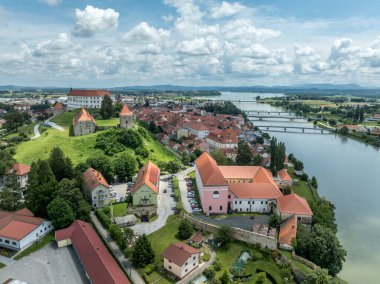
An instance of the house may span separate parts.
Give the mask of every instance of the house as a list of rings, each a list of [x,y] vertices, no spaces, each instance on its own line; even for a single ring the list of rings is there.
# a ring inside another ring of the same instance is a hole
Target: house
[[[283,169],[279,171],[278,170],[278,175],[274,179],[277,185],[282,189],[288,186],[289,186],[293,185],[293,181],[290,175],[288,174],[287,169]]]
[[[189,243],[191,245],[196,245],[198,248],[202,247],[203,244],[205,240],[205,238],[201,232],[200,231],[198,232],[190,238]]]
[[[311,224],[313,214],[310,208],[308,203],[305,198],[301,197],[294,193],[288,195],[282,196],[278,198],[277,207],[277,215],[280,216],[280,220],[285,220],[291,217],[296,216],[298,221],[305,224]]]
[[[77,256],[88,278],[90,283],[97,284],[126,284],[131,283],[124,272],[109,252],[102,241],[93,228],[91,224],[76,219],[68,228],[56,231],[55,236],[56,241],[59,248],[72,245]]]
[[[196,123],[185,123],[183,126],[184,128],[188,130],[190,134],[189,135],[193,134],[196,138],[201,139],[206,138],[209,134],[209,128],[203,124],[198,122]]]
[[[157,196],[159,191],[160,173],[160,169],[154,164],[149,160],[139,171],[132,191],[133,201],[133,206],[157,206]]]
[[[128,129],[133,128],[133,123],[134,117],[133,112],[129,109],[127,105],[124,104],[123,108],[122,109],[119,114],[120,122],[120,127]]]
[[[211,148],[218,149],[233,149],[238,147],[238,139],[237,132],[233,130],[229,129],[225,129],[223,130],[217,130],[211,131],[209,135],[207,137],[206,141],[210,146]]]
[[[6,124],[6,120],[4,119],[0,119],[0,128],[3,128],[5,125]]]
[[[42,218],[36,217],[34,215],[31,211],[26,208],[14,212],[0,211],[0,247],[8,248],[14,250],[20,250],[26,247],[36,241],[49,232],[53,230],[51,222]]]
[[[68,110],[71,110],[81,108],[101,108],[101,105],[103,100],[105,96],[108,96],[112,98],[112,96],[111,92],[104,90],[75,90],[71,89],[67,97],[67,106]]]
[[[169,246],[162,254],[164,261],[164,268],[168,271],[172,273],[181,279],[199,266],[200,260],[200,250],[192,247],[184,243],[174,243]]]
[[[289,218],[280,224],[280,228],[278,241],[280,245],[280,247],[289,249],[293,249],[292,244],[293,239],[296,239],[297,235],[297,218],[294,214],[293,216]]]
[[[88,113],[86,109],[82,108],[73,118],[73,124],[72,122],[74,136],[78,136],[87,135],[96,131],[96,122],[92,115]]]
[[[64,112],[64,107],[62,103],[60,102],[58,102],[54,105],[53,110],[53,115],[55,116],[60,114]]]
[[[225,214],[229,210],[233,210],[239,212],[256,212],[269,213],[276,202],[278,197],[283,196],[273,179],[271,172],[260,166],[218,166],[214,159],[208,153],[204,153],[195,161],[195,176],[203,211],[207,213],[214,213]]]
[[[28,181],[28,177],[31,170],[31,166],[19,163],[14,163],[16,164],[13,164],[12,168],[6,171],[3,176],[0,176],[0,187],[1,189],[4,185],[6,181],[6,177],[11,174],[15,174],[19,183],[21,188],[25,191]]]
[[[107,182],[104,178],[102,174],[96,170],[90,167],[90,168],[86,170],[83,174],[83,180],[84,186],[87,192],[89,200],[91,200],[92,207],[98,208],[109,205],[109,189],[110,187]]]

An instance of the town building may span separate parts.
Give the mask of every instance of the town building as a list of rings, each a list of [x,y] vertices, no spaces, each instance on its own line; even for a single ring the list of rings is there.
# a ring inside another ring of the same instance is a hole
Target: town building
[[[26,208],[14,212],[0,211],[0,247],[3,247],[14,250],[21,250],[27,246],[38,240],[43,236],[54,229],[51,222],[42,218],[36,217],[34,215],[31,211]]]
[[[93,133],[95,133],[96,129],[96,122],[92,115],[85,109],[83,107],[73,118],[73,124],[72,122],[73,128],[73,132],[74,136],[80,136],[87,135]]]
[[[82,108],[101,108],[101,105],[103,100],[105,96],[108,96],[112,98],[112,93],[106,90],[70,90],[70,91],[67,97],[67,106],[68,110],[70,110]]]
[[[157,206],[157,196],[159,192],[160,173],[160,169],[154,164],[149,160],[139,171],[132,191],[133,201],[133,206]]]
[[[181,279],[199,266],[200,260],[200,250],[192,247],[184,243],[174,243],[169,246],[162,254],[164,261],[164,268],[168,271],[172,273]]]
[[[279,187],[279,188],[283,189],[289,186],[292,186],[293,184],[293,180],[289,174],[288,175],[287,169],[283,169],[279,171],[278,172],[277,177],[274,178],[274,179],[276,183]]]
[[[189,243],[191,246],[195,246],[194,245],[198,247],[198,248],[202,247],[203,243],[205,242],[205,238],[203,234],[201,234],[203,233],[199,231],[189,239]]]
[[[183,125],[183,128],[187,129],[191,134],[195,135],[195,137],[199,139],[204,138],[205,138],[209,135],[209,131],[208,127],[207,127],[201,123],[193,123],[195,124],[189,123],[187,123]]]
[[[128,129],[133,128],[133,123],[134,117],[133,112],[129,109],[127,105],[124,104],[123,108],[122,109],[119,114],[120,122],[120,127]]]
[[[292,216],[286,220],[282,223],[281,222],[280,228],[278,241],[280,245],[280,247],[287,249],[293,249],[292,245],[292,241],[296,239],[297,233],[297,229],[298,225],[297,218],[296,216]]]
[[[238,147],[238,139],[237,132],[233,130],[229,129],[219,130],[219,129],[210,132],[206,140],[206,141],[210,146],[211,148],[218,149],[234,149]]]
[[[15,174],[19,183],[21,188],[22,188],[23,192],[26,190],[28,182],[28,177],[31,170],[31,166],[19,163],[14,163],[16,164],[13,164],[12,168],[8,170],[1,176],[0,177],[0,190],[5,184],[7,176],[11,174]]]
[[[60,114],[64,112],[64,107],[62,103],[61,102],[57,102],[53,107],[53,115],[55,116]]]
[[[109,205],[109,189],[110,187],[105,179],[101,173],[94,169],[90,167],[90,168],[86,170],[83,174],[83,182],[89,198],[93,207],[98,208]]]
[[[74,221],[68,228],[56,231],[55,236],[56,241],[59,248],[71,245],[73,246],[74,250],[82,265],[88,278],[90,283],[95,284],[127,284],[131,283],[123,271],[109,252],[102,241],[93,228],[91,224],[78,220]]]
[[[296,216],[298,221],[304,224],[311,224],[313,214],[308,203],[305,198],[301,197],[294,193],[282,196],[278,198],[277,209],[277,215],[280,216],[280,220],[286,220],[291,217]]]

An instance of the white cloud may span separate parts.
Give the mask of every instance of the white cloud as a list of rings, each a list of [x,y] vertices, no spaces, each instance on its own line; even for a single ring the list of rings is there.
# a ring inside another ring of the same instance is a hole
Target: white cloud
[[[144,42],[142,43],[151,42],[155,42],[160,41],[169,36],[169,32],[163,29],[157,29],[149,25],[145,22],[143,22],[134,27],[128,32],[124,35],[124,39],[127,41],[134,42]]]
[[[78,37],[92,37],[97,33],[112,29],[117,29],[118,23],[119,13],[112,9],[101,9],[88,5],[84,10],[76,9],[76,24],[74,30],[74,35]]]
[[[50,6],[55,6],[59,5],[62,1],[63,0],[37,0],[40,2],[46,4]]]
[[[184,41],[179,44],[178,52],[187,55],[192,56],[209,55],[217,52],[220,47],[219,41],[214,37],[210,36],[206,38],[201,37],[191,40]]]
[[[234,15],[238,13],[247,8],[247,7],[236,2],[232,3],[231,3],[224,1],[220,4],[221,5],[212,8],[211,11],[211,18],[217,19]]]

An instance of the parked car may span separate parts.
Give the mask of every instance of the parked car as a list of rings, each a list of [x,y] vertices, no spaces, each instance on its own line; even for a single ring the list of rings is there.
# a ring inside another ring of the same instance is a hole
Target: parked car
[[[196,212],[202,212],[202,209],[198,208],[194,208],[193,211]]]
[[[191,205],[192,209],[198,208],[199,207],[195,204],[193,204]]]

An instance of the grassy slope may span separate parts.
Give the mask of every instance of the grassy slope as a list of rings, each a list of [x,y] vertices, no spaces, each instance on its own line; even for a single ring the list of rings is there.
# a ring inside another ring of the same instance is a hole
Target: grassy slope
[[[314,197],[309,186],[307,185],[305,181],[300,180],[300,178],[295,176],[293,172],[294,172],[294,168],[289,168],[288,171],[293,180],[296,179],[299,181],[293,185],[292,188],[294,192],[300,196],[305,198],[310,204],[311,201],[315,201]]]

